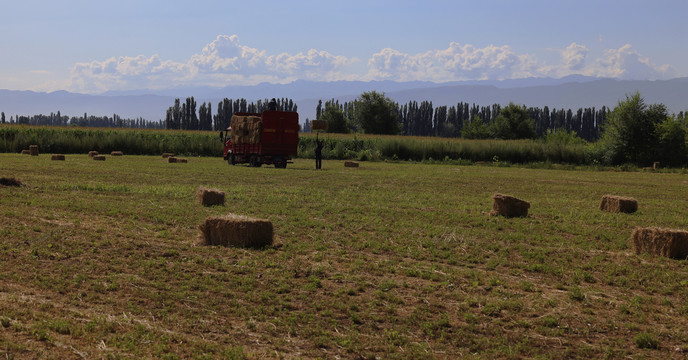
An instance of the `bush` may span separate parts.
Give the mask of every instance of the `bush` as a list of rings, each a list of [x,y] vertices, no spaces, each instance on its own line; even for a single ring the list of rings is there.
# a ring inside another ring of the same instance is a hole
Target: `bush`
[[[636,344],[638,348],[643,349],[659,349],[659,342],[655,339],[653,335],[645,332],[640,332],[642,333],[637,334],[634,339]]]

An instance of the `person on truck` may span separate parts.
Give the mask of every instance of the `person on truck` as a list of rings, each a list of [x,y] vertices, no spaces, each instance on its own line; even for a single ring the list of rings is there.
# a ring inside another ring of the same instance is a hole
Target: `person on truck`
[[[317,140],[316,138],[315,158],[316,162],[316,169],[321,169],[322,167],[322,155],[323,141],[321,140]]]
[[[275,111],[277,110],[277,103],[275,98],[272,98],[268,105],[268,110]]]

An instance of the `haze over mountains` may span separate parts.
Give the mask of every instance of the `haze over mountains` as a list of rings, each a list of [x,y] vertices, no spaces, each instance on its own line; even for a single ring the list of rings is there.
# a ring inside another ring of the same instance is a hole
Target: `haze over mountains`
[[[182,88],[109,92],[98,95],[77,94],[64,91],[45,93],[26,91],[0,90],[0,111],[5,112],[7,122],[11,116],[55,113],[59,110],[61,114],[71,116],[96,115],[100,116],[117,114],[124,118],[142,118],[155,121],[164,119],[167,108],[173,105],[174,99],[193,96],[199,105],[211,101],[213,113],[217,108],[217,103],[225,97],[233,99],[246,98],[249,102],[269,98],[291,98],[297,103],[301,121],[314,118],[318,99],[325,101],[334,98],[342,102],[352,100],[365,91],[384,92],[387,96],[401,104],[411,101],[431,101],[434,106],[455,105],[459,102],[488,106],[497,103],[505,105],[511,102],[530,107],[569,108],[575,111],[579,108],[608,106],[612,108],[627,94],[639,91],[648,104],[661,103],[666,105],[671,114],[688,110],[688,78],[650,81],[604,79],[580,76],[570,76],[561,79],[535,78],[498,81],[473,81],[445,83],[376,81],[372,82],[359,82],[349,81],[327,82],[297,81],[287,84],[261,84],[253,86],[229,86],[221,89],[208,87]]]

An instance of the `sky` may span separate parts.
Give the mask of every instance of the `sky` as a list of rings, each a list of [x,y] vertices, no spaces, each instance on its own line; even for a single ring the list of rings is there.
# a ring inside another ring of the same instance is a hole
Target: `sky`
[[[470,80],[498,80],[533,77],[562,77],[575,74],[623,79],[644,80],[668,79],[688,76],[688,0],[418,0],[349,0],[345,1],[309,0],[274,1],[80,0],[0,0],[0,89],[43,91],[48,92],[60,90],[93,94],[119,90],[162,89],[184,86],[207,86],[252,85],[264,82],[287,83],[299,80],[322,81],[367,81],[376,80],[444,82]]]

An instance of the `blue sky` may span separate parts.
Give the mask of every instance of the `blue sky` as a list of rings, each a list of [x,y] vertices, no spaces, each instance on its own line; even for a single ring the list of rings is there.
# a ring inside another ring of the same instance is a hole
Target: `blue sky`
[[[248,85],[262,82],[285,83],[300,79],[323,81],[345,80],[448,81],[534,77],[559,77],[574,74],[625,79],[664,79],[688,76],[688,24],[688,0],[600,0],[594,1],[582,0],[390,1],[280,1],[72,0],[60,1],[4,0],[0,17],[0,88],[16,90],[54,91],[65,90],[87,93],[148,88],[157,89],[178,86],[207,86]]]

